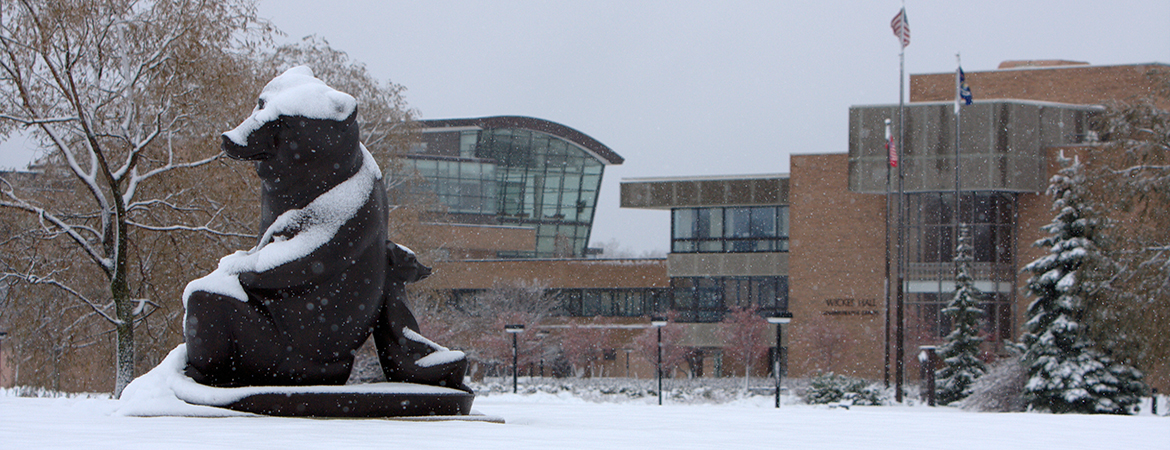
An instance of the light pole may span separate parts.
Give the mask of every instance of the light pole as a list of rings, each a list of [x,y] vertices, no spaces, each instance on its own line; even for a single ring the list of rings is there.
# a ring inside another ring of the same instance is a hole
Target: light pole
[[[782,331],[783,325],[790,323],[792,316],[790,312],[783,312],[767,318],[768,322],[776,325],[776,341],[774,357],[774,371],[776,379],[775,407],[780,409],[781,403],[781,385],[782,379],[781,366],[782,350],[781,352],[782,338]]]
[[[0,330],[0,386],[3,386],[4,379],[3,378],[4,359],[3,350],[3,341],[7,336],[8,332],[4,330]],[[1156,396],[1157,392],[1155,388],[1154,393],[1155,401],[1156,403]],[[1156,416],[1156,405],[1154,411]]]
[[[626,378],[630,378],[630,354],[632,350],[633,349],[626,348],[622,350],[625,352],[626,358],[625,364],[626,374]]]
[[[504,327],[506,333],[512,334],[513,354],[513,392],[514,394],[518,392],[517,383],[518,361],[517,336],[518,334],[523,332],[525,328],[523,324],[511,324]]]
[[[919,357],[920,362],[925,369],[926,386],[928,403],[929,406],[936,406],[936,391],[935,368],[936,351],[937,347],[932,345],[921,345]]]
[[[662,406],[662,328],[668,323],[667,319],[660,317],[653,317],[651,320],[651,326],[657,329],[657,370],[658,392],[658,404]]]
[[[540,343],[540,377],[543,378],[545,377],[545,372],[544,367],[546,348],[543,341],[550,333],[548,330],[543,329],[539,329],[536,333]]]

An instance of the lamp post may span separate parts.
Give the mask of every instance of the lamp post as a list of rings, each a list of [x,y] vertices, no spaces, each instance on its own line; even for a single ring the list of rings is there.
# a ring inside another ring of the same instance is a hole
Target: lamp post
[[[545,372],[544,367],[546,348],[543,341],[550,333],[548,330],[542,329],[538,329],[536,333],[540,343],[540,377],[543,378],[545,377]]]
[[[935,367],[936,351],[937,347],[932,345],[921,345],[919,357],[920,362],[925,369],[926,386],[928,403],[929,406],[936,406],[936,392]]]
[[[513,392],[514,394],[518,392],[517,384],[518,360],[517,337],[518,334],[523,332],[525,328],[523,324],[511,324],[504,327],[506,333],[512,334],[513,354]]]
[[[776,341],[774,357],[774,371],[776,378],[775,408],[780,408],[781,404],[781,384],[782,380],[781,365],[782,351],[781,353],[782,335],[782,328],[784,324],[790,323],[792,316],[790,312],[783,312],[767,318],[768,322],[776,325]]]
[[[630,354],[633,350],[629,348],[622,349],[625,353],[626,358],[625,363],[626,374],[626,378],[630,378]]]
[[[668,322],[666,318],[660,317],[653,317],[651,320],[651,326],[657,329],[657,370],[658,392],[658,404],[662,406],[662,329]]]
[[[2,386],[4,381],[3,376],[4,361],[3,348],[3,341],[7,336],[8,332],[4,330],[0,330],[0,386]],[[1154,390],[1155,404],[1156,404],[1156,396],[1157,392],[1156,389]],[[1154,411],[1156,416],[1156,407],[1155,405]]]

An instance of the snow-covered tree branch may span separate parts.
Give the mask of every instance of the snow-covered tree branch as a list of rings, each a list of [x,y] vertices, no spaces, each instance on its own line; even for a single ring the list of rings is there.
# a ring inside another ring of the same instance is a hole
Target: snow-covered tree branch
[[[0,208],[20,212],[47,224],[47,236],[64,235],[102,269],[112,312],[102,308],[81,291],[87,279],[78,272],[55,277],[23,272],[23,283],[52,285],[89,305],[112,325],[117,336],[115,395],[135,376],[134,319],[149,302],[134,298],[137,280],[128,271],[128,264],[142,245],[137,231],[153,233],[182,230],[229,237],[247,236],[236,229],[223,229],[219,211],[187,212],[180,208],[153,211],[174,187],[176,174],[216,162],[220,155],[214,143],[224,116],[232,111],[215,98],[220,83],[247,84],[221,75],[223,68],[238,67],[245,52],[235,44],[257,21],[252,1],[170,0],[117,0],[106,2],[54,0],[21,0],[0,4],[0,86],[9,94],[0,99],[0,119],[24,128],[49,150],[38,164],[36,180],[6,176]],[[201,214],[213,220],[195,220]]]

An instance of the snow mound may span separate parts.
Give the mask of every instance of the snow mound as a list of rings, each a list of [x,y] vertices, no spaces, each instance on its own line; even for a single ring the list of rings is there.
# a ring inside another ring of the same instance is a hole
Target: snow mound
[[[184,401],[179,397],[198,398],[206,398],[206,395],[200,395],[201,388],[210,389],[197,383],[183,373],[187,360],[185,344],[179,344],[157,367],[132,381],[124,390],[114,415],[127,416],[176,416],[209,417],[246,416],[253,415],[226,409],[196,405]]]
[[[315,77],[311,69],[306,66],[298,66],[289,69],[269,82],[264,88],[259,96],[258,104],[249,117],[234,129],[223,134],[238,145],[246,146],[249,135],[267,123],[275,120],[281,116],[298,116],[313,119],[321,119],[343,121],[356,110],[356,100],[348,94],[333,89]]]
[[[253,414],[215,407],[226,406],[250,396],[261,394],[347,393],[370,394],[463,394],[463,391],[443,387],[406,383],[376,383],[352,385],[276,386],[258,386],[227,388],[212,387],[200,384],[184,374],[187,357],[185,344],[180,344],[154,369],[133,381],[124,390],[115,415],[126,416],[174,416],[207,417],[249,416]]]

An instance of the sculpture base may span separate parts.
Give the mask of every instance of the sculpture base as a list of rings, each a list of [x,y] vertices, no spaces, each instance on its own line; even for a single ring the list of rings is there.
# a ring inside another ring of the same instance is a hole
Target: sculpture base
[[[188,403],[229,409],[236,411],[273,416],[339,418],[368,418],[462,416],[470,416],[474,395],[463,390],[406,383],[372,383],[366,384],[335,386],[258,386],[234,388],[220,388],[201,385],[201,389],[216,391],[235,395],[213,395],[200,397],[217,400],[200,401],[189,398],[183,399]]]
[[[503,423],[502,419],[471,412],[474,394],[463,390],[418,384],[387,382],[332,386],[272,386],[216,387],[199,384],[184,373],[187,359],[185,344],[180,344],[155,368],[132,381],[124,391],[117,411],[118,415],[147,417],[164,416],[206,417],[240,416],[249,413],[280,416],[335,418],[395,418],[403,420],[463,420]]]
[[[251,395],[230,404],[221,407],[238,411],[275,416],[374,418],[383,417],[432,416],[466,416],[470,414],[474,395],[460,391],[452,394],[428,394],[351,392],[307,393],[267,393]]]

